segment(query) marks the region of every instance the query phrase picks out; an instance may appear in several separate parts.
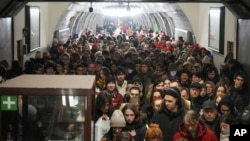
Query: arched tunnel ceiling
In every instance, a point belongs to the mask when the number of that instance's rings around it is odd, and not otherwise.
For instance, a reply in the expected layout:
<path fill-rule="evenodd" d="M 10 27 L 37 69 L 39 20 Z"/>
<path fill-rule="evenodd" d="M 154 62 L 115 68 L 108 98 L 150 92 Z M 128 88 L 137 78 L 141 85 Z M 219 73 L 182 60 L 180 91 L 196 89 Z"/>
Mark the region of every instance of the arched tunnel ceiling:
<path fill-rule="evenodd" d="M 157 24 L 159 31 L 163 31 L 170 36 L 174 36 L 174 29 L 176 28 L 183 29 L 189 31 L 193 33 L 192 27 L 188 19 L 178 4 L 179 3 L 139 3 L 133 2 L 135 3 L 128 3 L 132 7 L 140 7 L 143 13 L 132 17 L 133 21 L 138 23 L 140 25 L 144 25 L 148 29 L 152 29 L 155 24 Z M 92 3 L 93 12 L 89 12 L 90 3 L 82 2 L 74 2 L 69 5 L 67 10 L 63 13 L 56 27 L 56 31 L 62 29 L 69 27 L 71 30 L 71 34 L 77 33 L 81 30 L 87 28 L 91 29 L 95 31 L 96 25 L 100 25 L 104 23 L 106 16 L 102 15 L 104 7 L 114 7 L 120 4 L 117 2 L 100 3 L 102 2 Z M 124 2 L 123 5 L 127 6 L 128 4 L 127 2 Z"/>

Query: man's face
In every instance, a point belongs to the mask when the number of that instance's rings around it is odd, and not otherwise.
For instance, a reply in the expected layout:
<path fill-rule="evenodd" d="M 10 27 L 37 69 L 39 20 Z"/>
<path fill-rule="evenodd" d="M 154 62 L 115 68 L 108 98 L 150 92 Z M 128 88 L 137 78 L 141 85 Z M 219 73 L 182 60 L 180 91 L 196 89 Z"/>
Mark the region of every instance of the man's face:
<path fill-rule="evenodd" d="M 121 132 L 123 128 L 121 127 L 112 127 L 113 131 L 113 133 L 117 133 Z"/>
<path fill-rule="evenodd" d="M 211 85 L 210 84 L 206 84 L 206 86 L 207 94 L 208 94 L 212 93 L 213 89 Z"/>
<path fill-rule="evenodd" d="M 95 72 L 95 64 L 89 64 L 87 69 L 88 69 L 89 72 Z"/>
<path fill-rule="evenodd" d="M 192 98 L 197 98 L 200 94 L 200 92 L 201 90 L 197 88 L 190 88 L 190 94 Z"/>
<path fill-rule="evenodd" d="M 147 73 L 149 71 L 149 67 L 148 66 L 143 64 L 142 66 L 141 64 L 141 72 L 143 73 Z"/>
<path fill-rule="evenodd" d="M 242 88 L 242 86 L 244 83 L 244 78 L 240 77 L 242 76 L 237 76 L 234 80 L 234 87 L 237 88 Z"/>
<path fill-rule="evenodd" d="M 116 80 L 119 82 L 123 82 L 125 80 L 125 76 L 127 75 L 123 74 L 119 74 L 117 75 L 116 76 Z"/>
<path fill-rule="evenodd" d="M 184 116 L 183 122 L 186 129 L 189 133 L 196 133 L 198 124 L 198 121 L 195 120 L 193 121 L 185 117 Z"/>
<path fill-rule="evenodd" d="M 216 118 L 217 114 L 217 110 L 215 109 L 210 108 L 206 109 L 203 109 L 203 115 L 206 120 L 210 122 L 214 121 Z"/>
<path fill-rule="evenodd" d="M 187 82 L 189 78 L 188 74 L 184 73 L 182 73 L 180 77 L 182 83 L 183 82 Z"/>
<path fill-rule="evenodd" d="M 211 71 L 213 72 L 208 72 L 208 76 L 209 80 L 213 80 L 215 76 L 215 71 Z"/>
<path fill-rule="evenodd" d="M 221 105 L 220 110 L 222 114 L 230 114 L 231 112 L 231 111 L 228 106 L 225 105 Z"/>
<path fill-rule="evenodd" d="M 195 75 L 192 75 L 192 81 L 195 82 L 199 83 L 201 80 L 201 78 Z"/>
<path fill-rule="evenodd" d="M 141 64 L 137 64 L 135 65 L 135 69 L 138 73 L 139 72 L 141 68 Z"/>
<path fill-rule="evenodd" d="M 62 55 L 62 60 L 65 65 L 69 64 L 70 60 L 69 56 L 64 55 L 63 57 Z"/>
<path fill-rule="evenodd" d="M 181 93 L 181 97 L 187 100 L 189 99 L 189 95 L 187 91 L 186 90 L 182 90 Z"/>
<path fill-rule="evenodd" d="M 131 89 L 130 92 L 130 97 L 139 97 L 140 95 L 139 90 L 135 89 Z"/>

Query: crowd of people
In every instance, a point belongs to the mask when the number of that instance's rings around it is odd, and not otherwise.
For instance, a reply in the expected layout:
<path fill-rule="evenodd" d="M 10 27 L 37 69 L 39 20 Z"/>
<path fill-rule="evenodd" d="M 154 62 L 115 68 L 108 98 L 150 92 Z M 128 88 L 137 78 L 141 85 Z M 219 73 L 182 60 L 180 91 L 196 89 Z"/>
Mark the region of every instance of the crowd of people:
<path fill-rule="evenodd" d="M 215 67 L 213 56 L 209 50 L 196 44 L 185 41 L 180 37 L 176 40 L 164 34 L 140 34 L 134 33 L 130 36 L 122 35 L 112 36 L 103 34 L 96 36 L 91 33 L 92 32 L 87 30 L 78 35 L 79 37 L 70 38 L 67 43 L 62 43 L 54 38 L 52 45 L 47 52 L 43 52 L 37 51 L 34 58 L 31 58 L 24 63 L 24 67 L 17 61 L 13 61 L 10 66 L 5 59 L 0 62 L 0 68 L 1 82 L 3 82 L 23 74 L 58 75 L 96 75 L 95 88 L 95 109 L 93 115 L 93 120 L 95 124 L 95 137 L 96 141 L 104 140 L 121 141 L 184 141 L 186 140 L 228 141 L 229 137 L 229 126 L 235 124 L 250 124 L 250 119 L 244 118 L 242 113 L 249 104 L 249 97 L 245 73 L 243 67 L 237 60 L 230 57 L 225 60 L 225 67 L 221 70 Z"/>

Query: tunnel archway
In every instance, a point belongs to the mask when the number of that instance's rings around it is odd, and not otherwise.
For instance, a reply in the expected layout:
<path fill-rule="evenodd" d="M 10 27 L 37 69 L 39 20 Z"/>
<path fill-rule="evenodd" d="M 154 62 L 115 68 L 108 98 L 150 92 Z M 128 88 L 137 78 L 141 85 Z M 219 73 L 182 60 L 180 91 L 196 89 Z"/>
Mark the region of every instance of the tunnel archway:
<path fill-rule="evenodd" d="M 193 42 L 192 35 L 194 35 L 193 29 L 191 24 L 190 24 L 189 20 L 181 8 L 178 3 L 124 3 L 122 4 L 117 2 L 107 3 L 92 3 L 92 4 L 84 2 L 83 3 L 77 2 L 72 2 L 68 7 L 61 16 L 55 28 L 55 31 L 61 30 L 67 28 L 69 28 L 71 36 L 72 35 L 80 33 L 83 29 L 87 28 L 92 30 L 95 35 L 96 33 L 96 25 L 103 25 L 110 19 L 117 22 L 119 21 L 123 22 L 125 18 L 130 20 L 126 20 L 133 25 L 137 26 L 143 25 L 147 31 L 151 30 L 156 31 L 156 30 L 161 31 L 165 33 L 171 37 L 176 37 L 176 29 L 180 29 L 188 32 L 188 40 Z M 103 14 L 105 9 L 110 9 L 116 7 L 121 8 L 125 7 L 125 9 L 128 8 L 128 4 L 130 7 L 130 13 L 126 16 L 115 16 L 111 17 Z M 138 8 L 142 11 L 140 12 L 137 11 L 137 15 L 132 16 L 133 12 L 133 8 Z M 88 8 L 92 6 L 93 8 L 93 12 L 90 12 Z"/>

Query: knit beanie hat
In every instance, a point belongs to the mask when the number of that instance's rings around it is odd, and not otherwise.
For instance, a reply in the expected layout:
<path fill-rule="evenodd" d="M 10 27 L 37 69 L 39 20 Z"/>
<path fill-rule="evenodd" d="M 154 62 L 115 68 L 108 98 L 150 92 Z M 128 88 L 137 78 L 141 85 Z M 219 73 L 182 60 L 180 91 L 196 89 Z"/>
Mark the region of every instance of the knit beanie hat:
<path fill-rule="evenodd" d="M 115 75 L 126 74 L 126 72 L 125 68 L 121 66 L 117 66 L 117 67 L 114 73 Z"/>
<path fill-rule="evenodd" d="M 149 126 L 150 127 L 146 130 L 145 137 L 146 140 L 155 139 L 157 139 L 162 140 L 163 138 L 163 134 L 161 130 L 162 129 L 160 129 L 158 124 L 151 123 Z"/>
<path fill-rule="evenodd" d="M 171 63 L 168 68 L 169 71 L 177 71 L 177 67 L 175 63 Z"/>
<path fill-rule="evenodd" d="M 123 114 L 121 111 L 122 110 L 115 110 L 112 115 L 111 118 L 111 119 L 110 123 L 111 127 L 125 127 L 126 126 L 126 122 Z"/>
<path fill-rule="evenodd" d="M 105 81 L 106 83 L 107 84 L 111 82 L 116 83 L 116 81 L 114 77 L 107 77 Z"/>

